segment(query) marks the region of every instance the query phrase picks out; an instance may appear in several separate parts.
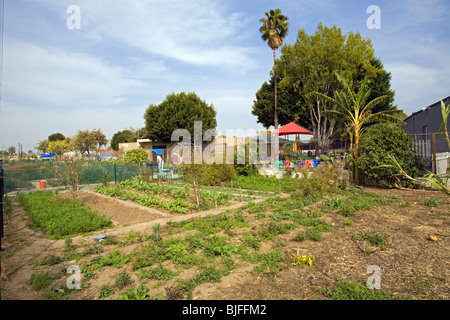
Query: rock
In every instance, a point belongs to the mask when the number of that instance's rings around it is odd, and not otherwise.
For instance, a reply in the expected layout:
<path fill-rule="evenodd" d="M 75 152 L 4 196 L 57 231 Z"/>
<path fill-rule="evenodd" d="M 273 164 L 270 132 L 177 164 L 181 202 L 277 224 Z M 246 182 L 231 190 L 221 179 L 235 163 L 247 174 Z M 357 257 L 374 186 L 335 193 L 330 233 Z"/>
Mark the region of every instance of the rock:
<path fill-rule="evenodd" d="M 431 235 L 430 237 L 430 241 L 431 240 L 435 242 L 439 241 L 438 240 L 438 237 Z"/>

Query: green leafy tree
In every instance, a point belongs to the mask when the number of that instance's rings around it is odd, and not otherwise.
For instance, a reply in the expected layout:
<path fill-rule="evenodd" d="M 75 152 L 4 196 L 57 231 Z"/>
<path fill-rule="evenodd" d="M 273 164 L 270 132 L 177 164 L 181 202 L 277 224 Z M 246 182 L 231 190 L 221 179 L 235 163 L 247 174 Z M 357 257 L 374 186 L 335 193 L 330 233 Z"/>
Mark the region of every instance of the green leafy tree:
<path fill-rule="evenodd" d="M 311 126 L 308 120 L 308 113 L 306 108 L 300 95 L 298 95 L 291 83 L 285 79 L 279 76 L 277 81 L 278 85 L 277 97 L 278 103 L 277 112 L 279 124 L 282 126 L 294 121 L 307 129 Z M 274 125 L 274 92 L 273 88 L 275 80 L 273 76 L 272 76 L 269 82 L 264 82 L 263 84 L 256 94 L 256 100 L 254 100 L 251 113 L 257 117 L 257 122 L 262 124 L 267 129 Z"/>
<path fill-rule="evenodd" d="M 92 150 L 98 149 L 106 145 L 108 141 L 103 133 L 101 129 L 95 129 L 91 131 L 87 130 L 79 130 L 77 134 L 72 138 L 70 140 L 71 146 L 73 150 L 79 152 L 83 156 L 87 155 L 88 156 L 90 155 Z"/>
<path fill-rule="evenodd" d="M 215 129 L 217 125 L 216 117 L 217 113 L 213 105 L 209 105 L 205 101 L 200 99 L 195 93 L 187 93 L 182 92 L 177 94 L 173 93 L 167 96 L 165 100 L 160 105 L 150 105 L 144 114 L 144 118 L 149 139 L 156 141 L 168 143 L 171 142 L 172 134 L 176 129 L 185 129 L 189 131 L 193 142 L 194 137 L 194 121 L 202 121 L 202 134 L 211 129 Z"/>
<path fill-rule="evenodd" d="M 116 151 L 119 151 L 119 144 L 122 143 L 134 142 L 133 136 L 131 131 L 127 129 L 126 130 L 120 131 L 114 134 L 111 140 L 111 148 Z"/>
<path fill-rule="evenodd" d="M 44 139 L 46 140 L 39 141 L 35 148 L 39 151 L 43 153 L 46 153 L 48 148 L 49 143 L 48 139 Z"/>
<path fill-rule="evenodd" d="M 280 125 L 285 125 L 291 122 L 295 122 L 312 132 L 312 125 L 308 108 L 302 96 L 297 93 L 292 82 L 286 77 L 278 75 L 278 116 Z M 391 89 L 391 73 L 386 71 L 380 59 L 374 57 L 371 61 L 372 66 L 381 70 L 375 75 L 368 77 L 361 69 L 356 73 L 353 83 L 354 87 L 363 82 L 365 78 L 369 78 L 368 84 L 372 91 L 369 101 L 379 96 L 388 95 L 385 101 L 376 106 L 372 111 L 375 113 L 387 110 L 394 110 L 398 108 L 394 103 L 395 91 Z M 256 99 L 253 105 L 252 114 L 258 118 L 257 122 L 262 124 L 267 129 L 274 125 L 274 116 L 273 112 L 274 106 L 274 95 L 273 86 L 274 80 L 272 75 L 270 82 L 264 82 L 260 89 L 256 94 Z M 335 128 L 334 133 L 331 137 L 337 137 L 342 131 L 341 122 L 337 122 Z M 400 109 L 397 115 L 403 119 L 407 117 Z"/>
<path fill-rule="evenodd" d="M 50 141 L 48 145 L 48 152 L 52 154 L 56 154 L 60 159 L 62 158 L 63 154 L 71 150 L 70 142 L 69 141 L 65 139 L 66 140 L 60 140 Z"/>
<path fill-rule="evenodd" d="M 314 34 L 308 35 L 303 29 L 299 31 L 295 44 L 282 46 L 282 55 L 278 64 L 285 78 L 293 84 L 297 92 L 301 97 L 307 110 L 310 124 L 307 128 L 311 130 L 316 140 L 316 151 L 329 149 L 331 142 L 330 138 L 340 123 L 336 119 L 324 117 L 323 111 L 336 109 L 334 104 L 316 95 L 315 91 L 327 96 L 332 96 L 334 91 L 340 89 L 341 85 L 334 75 L 336 71 L 353 87 L 354 79 L 361 73 L 368 77 L 375 77 L 382 70 L 371 63 L 374 58 L 374 50 L 370 39 L 365 39 L 358 33 L 350 32 L 344 35 L 341 30 L 335 26 L 331 28 L 325 26 L 321 23 Z"/>
<path fill-rule="evenodd" d="M 15 153 L 16 152 L 16 148 L 14 146 L 10 146 L 8 149 L 8 153 L 11 155 Z"/>
<path fill-rule="evenodd" d="M 72 149 L 75 151 L 79 152 L 82 156 L 86 155 L 90 155 L 91 149 L 95 147 L 96 144 L 95 139 L 90 133 L 89 130 L 79 130 L 78 132 L 71 140 Z"/>
<path fill-rule="evenodd" d="M 399 174 L 398 168 L 392 167 L 383 167 L 392 163 L 387 155 L 394 155 L 401 166 L 405 168 L 408 175 L 412 177 L 421 177 L 425 172 L 425 166 L 424 162 L 416 153 L 413 140 L 409 136 L 401 127 L 395 126 L 388 123 L 378 123 L 368 128 L 361 139 L 360 151 L 361 155 L 359 163 L 360 164 L 361 174 L 364 179 L 372 184 L 388 187 L 408 187 L 413 185 L 412 181 Z"/>
<path fill-rule="evenodd" d="M 108 143 L 108 141 L 105 135 L 101 129 L 93 129 L 90 134 L 91 134 L 94 140 L 95 146 L 95 147 L 97 150 L 101 148 L 102 146 L 106 146 Z"/>
<path fill-rule="evenodd" d="M 283 45 L 285 37 L 287 36 L 289 29 L 288 17 L 282 14 L 280 9 L 275 9 L 265 13 L 266 17 L 259 20 L 262 24 L 259 30 L 261 34 L 261 38 L 266 41 L 269 47 L 273 50 L 274 66 L 273 70 L 274 80 L 274 121 L 275 129 L 278 129 L 278 125 L 277 94 L 277 84 L 276 55 L 276 51 Z"/>
<path fill-rule="evenodd" d="M 316 93 L 317 96 L 328 102 L 335 107 L 334 110 L 326 110 L 322 112 L 323 115 L 335 119 L 340 119 L 344 122 L 345 133 L 350 137 L 351 155 L 353 163 L 352 168 L 352 177 L 355 183 L 360 183 L 361 179 L 359 165 L 360 145 L 360 141 L 365 125 L 380 122 L 388 122 L 401 125 L 406 124 L 401 120 L 391 114 L 398 112 L 395 110 L 388 110 L 376 113 L 372 113 L 372 109 L 379 104 L 387 99 L 387 96 L 381 96 L 374 99 L 369 102 L 368 99 L 371 94 L 371 90 L 368 85 L 368 78 L 362 83 L 357 93 L 353 92 L 345 80 L 336 72 L 336 76 L 344 90 L 334 92 L 335 99 L 317 92 Z"/>
<path fill-rule="evenodd" d="M 51 142 L 58 141 L 62 141 L 66 139 L 66 138 L 63 134 L 59 133 L 53 133 L 55 134 L 51 134 L 48 138 L 48 141 Z"/>
<path fill-rule="evenodd" d="M 368 85 L 371 90 L 371 94 L 368 99 L 370 101 L 378 97 L 382 96 L 386 96 L 386 98 L 376 106 L 373 108 L 372 112 L 375 113 L 388 110 L 396 110 L 398 109 L 397 105 L 394 105 L 395 97 L 395 90 L 391 90 L 391 86 L 392 74 L 384 69 L 384 66 L 381 59 L 373 57 L 370 62 L 372 66 L 378 70 L 376 74 L 368 75 L 361 70 L 357 72 L 354 78 L 354 82 L 353 87 L 357 87 L 367 79 L 368 79 Z M 399 110 L 399 115 L 401 112 Z"/>
<path fill-rule="evenodd" d="M 149 161 L 148 155 L 146 151 L 142 149 L 132 149 L 134 150 L 129 150 L 125 155 L 125 159 L 124 157 L 125 162 L 145 162 Z"/>

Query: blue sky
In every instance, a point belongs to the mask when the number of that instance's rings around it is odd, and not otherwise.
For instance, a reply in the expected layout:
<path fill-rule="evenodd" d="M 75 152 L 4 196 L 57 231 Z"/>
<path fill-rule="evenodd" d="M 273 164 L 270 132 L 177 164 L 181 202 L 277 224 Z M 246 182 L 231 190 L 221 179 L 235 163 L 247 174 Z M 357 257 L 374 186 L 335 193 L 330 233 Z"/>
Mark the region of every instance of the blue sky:
<path fill-rule="evenodd" d="M 258 130 L 262 128 L 251 113 L 255 93 L 268 78 L 273 64 L 271 49 L 260 39 L 259 21 L 269 9 L 279 8 L 289 17 L 290 31 L 285 43 L 294 44 L 299 29 L 304 28 L 308 34 L 313 33 L 320 22 L 328 26 L 336 25 L 346 32 L 360 32 L 364 37 L 372 39 L 376 56 L 382 59 L 386 69 L 392 73 L 392 87 L 396 92 L 396 104 L 408 115 L 450 95 L 450 25 L 446 19 L 450 10 L 450 2 L 446 0 L 413 1 L 409 0 L 349 0 L 281 0 L 277 1 L 197 0 L 133 0 L 129 1 L 105 0 L 4 0 L 5 6 L 2 93 L 0 116 L 0 147 L 16 146 L 21 143 L 25 152 L 53 133 L 60 132 L 67 136 L 75 135 L 78 129 L 102 128 L 108 139 L 116 132 L 128 127 L 144 127 L 143 113 L 150 104 L 159 104 L 172 92 L 194 92 L 218 111 L 218 130 L 225 134 L 227 129 Z M 366 22 L 370 15 L 366 10 L 372 4 L 381 8 L 381 30 L 368 30 Z M 81 29 L 70 30 L 65 23 L 70 16 L 66 9 L 72 4 L 80 7 Z"/>

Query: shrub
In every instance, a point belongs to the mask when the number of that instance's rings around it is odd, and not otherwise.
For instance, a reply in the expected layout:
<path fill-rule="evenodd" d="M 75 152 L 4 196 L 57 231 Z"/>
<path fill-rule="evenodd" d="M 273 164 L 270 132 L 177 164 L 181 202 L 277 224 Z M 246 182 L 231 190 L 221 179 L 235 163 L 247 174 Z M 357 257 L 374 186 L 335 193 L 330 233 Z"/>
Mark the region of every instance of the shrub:
<path fill-rule="evenodd" d="M 389 187 L 402 186 L 412 186 L 413 182 L 402 176 L 397 168 L 392 166 L 386 168 L 386 165 L 391 165 L 388 155 L 394 155 L 398 162 L 411 177 L 418 177 L 425 174 L 425 166 L 424 162 L 416 153 L 413 141 L 403 129 L 399 127 L 384 123 L 380 123 L 369 127 L 361 139 L 360 148 L 361 152 L 360 165 L 362 175 L 365 179 L 364 183 Z"/>
<path fill-rule="evenodd" d="M 213 163 L 215 164 L 206 165 L 202 175 L 202 184 L 207 185 L 216 186 L 220 184 L 220 182 L 226 182 L 234 180 L 236 177 L 236 171 L 232 165 L 228 164 L 219 164 Z"/>
<path fill-rule="evenodd" d="M 132 149 L 134 150 L 129 150 L 126 154 L 124 159 L 126 163 L 127 162 L 145 162 L 149 161 L 148 155 L 147 152 L 141 149 Z"/>

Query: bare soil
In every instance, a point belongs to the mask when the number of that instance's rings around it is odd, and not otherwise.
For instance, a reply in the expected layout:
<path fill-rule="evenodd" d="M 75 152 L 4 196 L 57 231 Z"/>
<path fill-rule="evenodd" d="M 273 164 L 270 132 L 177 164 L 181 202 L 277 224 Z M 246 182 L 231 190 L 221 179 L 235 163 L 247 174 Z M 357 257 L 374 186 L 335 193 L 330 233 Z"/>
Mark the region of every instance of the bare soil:
<path fill-rule="evenodd" d="M 394 297 L 445 300 L 450 299 L 449 274 L 450 198 L 441 193 L 421 190 L 401 190 L 363 189 L 384 196 L 395 194 L 398 198 L 391 204 L 357 212 L 353 217 L 345 217 L 333 212 L 321 217 L 334 226 L 332 232 L 324 233 L 321 242 L 297 242 L 293 240 L 298 229 L 278 237 L 276 241 L 266 241 L 258 253 L 279 250 L 289 255 L 300 255 L 313 254 L 316 259 L 312 267 L 287 267 L 273 278 L 252 272 L 254 266 L 248 263 L 239 262 L 236 268 L 219 283 L 207 283 L 196 287 L 193 293 L 193 300 L 319 300 L 324 299 L 314 287 L 335 288 L 338 276 L 347 279 L 355 279 L 364 284 L 369 276 L 367 267 L 374 265 L 381 269 L 381 288 Z M 9 300 L 44 300 L 44 291 L 34 291 L 27 283 L 32 275 L 44 271 L 55 275 L 62 265 L 34 267 L 33 262 L 48 256 L 61 256 L 64 248 L 64 240 L 50 240 L 41 231 L 31 229 L 25 210 L 12 198 L 13 208 L 11 220 L 5 217 L 5 237 L 2 241 L 1 280 L 1 298 Z M 97 211 L 110 217 L 114 223 L 114 228 L 91 234 L 74 237 L 73 244 L 79 245 L 96 243 L 94 238 L 103 235 L 123 236 L 132 231 L 151 235 L 153 225 L 214 214 L 238 208 L 246 203 L 234 203 L 226 207 L 189 215 L 168 214 L 90 192 L 76 193 L 76 198 L 86 203 Z M 98 293 L 103 284 L 113 284 L 118 274 L 126 269 L 138 285 L 139 281 L 128 264 L 122 268 L 106 267 L 94 279 L 83 281 L 89 284 L 88 288 L 69 294 L 68 299 L 85 300 L 98 299 Z M 372 231 L 389 234 L 386 248 L 374 247 L 364 241 L 355 241 L 352 236 Z M 146 283 L 152 297 L 157 293 L 164 294 L 164 289 L 174 281 L 152 281 Z M 177 278 L 190 279 L 199 271 L 194 267 L 182 270 Z M 428 207 L 419 202 L 432 197 L 440 198 L 440 207 Z M 138 251 L 142 243 L 137 243 L 119 249 L 125 253 Z M 244 218 L 256 227 L 260 222 L 254 215 L 246 214 Z M 84 264 L 82 260 L 65 264 Z M 437 237 L 438 241 L 429 240 L 431 235 Z M 58 279 L 63 287 L 66 279 Z M 118 299 L 118 292 L 109 298 Z M 165 262 L 164 266 L 173 267 L 170 262 Z M 411 203 L 409 207 L 401 205 L 405 202 Z"/>

